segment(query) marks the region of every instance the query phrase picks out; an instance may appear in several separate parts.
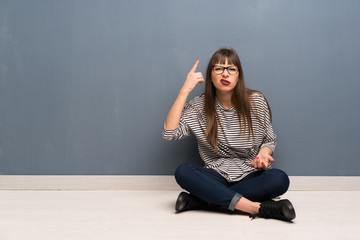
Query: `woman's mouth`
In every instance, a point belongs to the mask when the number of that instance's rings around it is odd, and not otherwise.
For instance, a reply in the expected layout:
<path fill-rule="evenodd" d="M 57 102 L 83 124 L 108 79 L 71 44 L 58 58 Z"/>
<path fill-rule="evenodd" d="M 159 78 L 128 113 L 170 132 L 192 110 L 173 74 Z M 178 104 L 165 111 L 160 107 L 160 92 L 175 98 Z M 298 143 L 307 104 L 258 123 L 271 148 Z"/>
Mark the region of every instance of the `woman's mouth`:
<path fill-rule="evenodd" d="M 221 79 L 220 81 L 222 85 L 226 85 L 224 86 L 230 85 L 231 82 L 228 81 L 224 79 Z"/>

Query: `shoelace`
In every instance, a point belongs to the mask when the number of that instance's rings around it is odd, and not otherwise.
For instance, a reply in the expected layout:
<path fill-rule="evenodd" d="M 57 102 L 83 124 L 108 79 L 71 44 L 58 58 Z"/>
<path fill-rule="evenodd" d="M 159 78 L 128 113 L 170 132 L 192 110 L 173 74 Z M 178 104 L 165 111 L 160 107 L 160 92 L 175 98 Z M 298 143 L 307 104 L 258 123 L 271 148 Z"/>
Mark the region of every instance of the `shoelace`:
<path fill-rule="evenodd" d="M 274 201 L 268 201 L 262 204 L 261 205 L 258 213 L 250 215 L 249 218 L 251 218 L 251 220 L 255 219 L 258 216 L 263 217 L 278 218 L 282 216 L 281 213 L 280 209 L 281 207 L 278 202 Z"/>
<path fill-rule="evenodd" d="M 252 214 L 248 217 L 251 218 L 251 221 L 255 219 L 258 215 L 258 213 L 254 214 Z"/>

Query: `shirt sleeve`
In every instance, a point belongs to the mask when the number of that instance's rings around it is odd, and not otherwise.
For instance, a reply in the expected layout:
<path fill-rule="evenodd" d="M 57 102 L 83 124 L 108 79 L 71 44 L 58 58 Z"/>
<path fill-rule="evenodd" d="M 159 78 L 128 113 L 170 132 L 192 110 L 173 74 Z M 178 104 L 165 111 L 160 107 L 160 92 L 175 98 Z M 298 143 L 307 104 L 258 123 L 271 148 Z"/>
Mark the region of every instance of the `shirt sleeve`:
<path fill-rule="evenodd" d="M 264 129 L 264 133 L 263 142 L 260 148 L 267 147 L 271 149 L 273 153 L 274 153 L 276 146 L 276 136 L 273 130 L 272 124 L 271 122 L 271 118 L 267 102 L 263 96 L 261 96 L 262 101 L 261 102 L 260 107 L 263 125 Z"/>
<path fill-rule="evenodd" d="M 171 141 L 175 140 L 179 140 L 191 135 L 192 133 L 191 129 L 188 123 L 187 122 L 187 116 L 192 115 L 193 115 L 193 111 L 190 103 L 186 103 L 184 107 L 179 123 L 179 125 L 177 128 L 169 130 L 165 129 L 165 123 L 162 133 L 162 137 L 167 140 Z"/>

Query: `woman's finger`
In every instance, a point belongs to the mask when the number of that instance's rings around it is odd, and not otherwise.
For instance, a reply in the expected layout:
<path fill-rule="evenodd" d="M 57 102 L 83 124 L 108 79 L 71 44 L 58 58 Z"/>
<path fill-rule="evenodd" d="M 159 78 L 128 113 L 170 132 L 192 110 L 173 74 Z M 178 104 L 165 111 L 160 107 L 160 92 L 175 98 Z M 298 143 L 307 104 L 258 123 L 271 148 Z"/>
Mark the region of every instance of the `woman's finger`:
<path fill-rule="evenodd" d="M 197 73 L 194 74 L 196 74 L 196 78 L 197 82 L 201 83 L 205 81 L 201 72 Z"/>
<path fill-rule="evenodd" d="M 261 162 L 262 168 L 262 169 L 266 170 L 268 166 L 268 165 L 263 162 Z"/>
<path fill-rule="evenodd" d="M 258 156 L 256 156 L 254 160 L 255 164 L 255 168 L 260 168 L 261 167 L 259 163 L 260 163 L 260 160 Z"/>
<path fill-rule="evenodd" d="M 251 160 L 251 166 L 255 168 L 256 168 L 255 165 L 255 160 Z"/>
<path fill-rule="evenodd" d="M 203 76 L 201 72 L 197 72 L 195 73 L 194 74 L 195 78 L 199 79 L 203 79 Z"/>
<path fill-rule="evenodd" d="M 254 163 L 254 168 L 256 168 L 257 170 L 258 166 L 256 160 Z"/>
<path fill-rule="evenodd" d="M 194 65 L 190 71 L 191 72 L 195 73 L 197 67 L 199 62 L 199 60 L 198 58 Z"/>

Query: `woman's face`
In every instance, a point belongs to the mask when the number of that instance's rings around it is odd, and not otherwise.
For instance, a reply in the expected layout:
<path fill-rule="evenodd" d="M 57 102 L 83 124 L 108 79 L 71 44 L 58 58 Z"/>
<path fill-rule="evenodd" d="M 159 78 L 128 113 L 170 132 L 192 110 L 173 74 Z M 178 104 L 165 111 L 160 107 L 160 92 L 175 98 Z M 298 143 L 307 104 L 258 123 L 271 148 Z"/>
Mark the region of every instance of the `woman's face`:
<path fill-rule="evenodd" d="M 225 64 L 221 64 L 219 63 L 215 64 L 212 70 L 211 76 L 212 82 L 214 85 L 216 89 L 216 91 L 227 92 L 232 92 L 238 82 L 239 72 L 237 67 L 231 64 L 228 64 L 228 59 L 225 59 Z M 224 67 L 228 69 L 223 69 Z M 220 72 L 223 71 L 222 73 Z"/>

